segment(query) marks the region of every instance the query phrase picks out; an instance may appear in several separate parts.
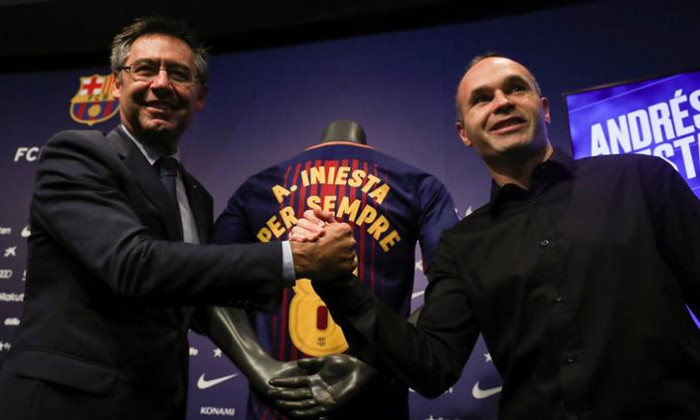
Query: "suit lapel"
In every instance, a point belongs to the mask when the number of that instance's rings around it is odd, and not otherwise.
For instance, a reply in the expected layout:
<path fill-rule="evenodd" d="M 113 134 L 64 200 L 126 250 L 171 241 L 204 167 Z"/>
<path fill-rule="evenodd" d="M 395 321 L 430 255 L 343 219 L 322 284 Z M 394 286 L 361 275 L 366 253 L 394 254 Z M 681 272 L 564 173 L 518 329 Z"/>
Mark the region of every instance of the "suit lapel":
<path fill-rule="evenodd" d="M 179 214 L 173 202 L 155 170 L 141 152 L 119 127 L 107 135 L 107 140 L 131 171 L 136 182 L 149 200 L 157 209 L 163 220 L 168 239 L 182 242 L 183 238 L 181 221 Z"/>

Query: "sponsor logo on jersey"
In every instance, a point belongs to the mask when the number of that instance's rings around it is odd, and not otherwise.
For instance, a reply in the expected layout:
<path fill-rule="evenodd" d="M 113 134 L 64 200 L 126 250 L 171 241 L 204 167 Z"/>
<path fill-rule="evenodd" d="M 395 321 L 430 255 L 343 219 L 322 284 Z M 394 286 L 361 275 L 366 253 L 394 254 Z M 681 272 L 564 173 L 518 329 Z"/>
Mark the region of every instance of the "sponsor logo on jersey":
<path fill-rule="evenodd" d="M 92 125 L 112 118 L 118 111 L 118 101 L 113 97 L 112 92 L 113 86 L 115 82 L 115 78 L 113 74 L 105 75 L 94 74 L 86 77 L 80 77 L 80 84 L 77 92 L 71 100 L 70 109 L 70 115 L 73 120 L 82 124 Z"/>
<path fill-rule="evenodd" d="M 197 382 L 197 387 L 202 390 L 210 388 L 220 384 L 237 376 L 239 374 L 234 374 L 216 378 L 212 379 L 205 379 L 205 374 L 202 374 L 199 378 Z"/>

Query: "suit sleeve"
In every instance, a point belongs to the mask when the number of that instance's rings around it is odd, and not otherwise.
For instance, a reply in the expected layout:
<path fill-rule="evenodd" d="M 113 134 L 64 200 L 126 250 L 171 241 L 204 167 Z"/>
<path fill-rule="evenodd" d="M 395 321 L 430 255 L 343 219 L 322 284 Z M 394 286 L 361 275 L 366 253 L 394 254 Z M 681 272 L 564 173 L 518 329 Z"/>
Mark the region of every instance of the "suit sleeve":
<path fill-rule="evenodd" d="M 135 212 L 128 188 L 138 188 L 128 181 L 128 172 L 122 162 L 106 144 L 103 137 L 84 132 L 62 132 L 53 137 L 43 149 L 37 172 L 35 191 L 31 210 L 33 227 L 47 237 L 38 236 L 36 240 L 52 240 L 71 256 L 99 282 L 116 294 L 135 299 L 149 300 L 165 304 L 191 304 L 206 303 L 227 305 L 272 294 L 278 294 L 282 287 L 280 277 L 282 258 L 279 244 L 230 245 L 226 246 L 201 246 L 157 239 Z"/>
<path fill-rule="evenodd" d="M 341 326 L 353 352 L 361 359 L 379 370 L 397 377 L 407 383 L 418 392 L 427 397 L 437 397 L 457 381 L 478 337 L 478 329 L 467 299 L 466 290 L 457 270 L 451 251 L 450 239 L 443 236 L 429 274 L 431 279 L 426 294 L 425 302 L 416 327 L 403 320 L 381 302 L 367 289 L 354 282 L 334 284 L 314 284 L 314 288 L 329 308 L 334 319 Z"/>

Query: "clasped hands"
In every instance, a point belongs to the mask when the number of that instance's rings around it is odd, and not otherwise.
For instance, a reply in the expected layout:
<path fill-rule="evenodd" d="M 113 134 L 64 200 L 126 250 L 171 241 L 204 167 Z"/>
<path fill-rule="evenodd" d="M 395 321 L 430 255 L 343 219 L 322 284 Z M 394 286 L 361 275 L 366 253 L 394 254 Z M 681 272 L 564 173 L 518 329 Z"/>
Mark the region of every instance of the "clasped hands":
<path fill-rule="evenodd" d="M 308 278 L 314 282 L 335 280 L 345 278 L 353 271 L 356 265 L 355 242 L 352 229 L 347 223 L 340 223 L 335 220 L 333 213 L 319 210 L 307 210 L 291 231 L 289 238 L 293 255 L 296 278 Z"/>

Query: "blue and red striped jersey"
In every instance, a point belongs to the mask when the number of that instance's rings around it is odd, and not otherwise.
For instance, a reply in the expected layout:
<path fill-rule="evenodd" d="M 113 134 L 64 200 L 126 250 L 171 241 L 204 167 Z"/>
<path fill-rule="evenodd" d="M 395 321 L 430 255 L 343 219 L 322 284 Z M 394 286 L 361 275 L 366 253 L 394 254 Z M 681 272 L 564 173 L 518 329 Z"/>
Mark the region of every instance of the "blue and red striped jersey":
<path fill-rule="evenodd" d="M 355 273 L 362 283 L 404 318 L 409 315 L 415 265 L 416 243 L 420 244 L 424 269 L 430 264 L 442 231 L 458 221 L 452 199 L 444 185 L 433 176 L 365 145 L 348 142 L 330 142 L 315 146 L 292 158 L 253 175 L 238 188 L 228 202 L 227 207 L 217 220 L 214 233 L 214 243 L 236 243 L 285 240 L 296 222 L 306 209 L 319 208 L 334 212 L 337 219 L 348 223 L 353 227 L 357 245 L 358 265 Z M 280 311 L 275 314 L 256 314 L 256 329 L 261 345 L 275 358 L 282 361 L 295 360 L 303 357 L 342 353 L 349 348 L 340 328 L 335 324 L 322 301 L 314 292 L 308 280 L 298 280 L 295 287 L 285 291 Z M 249 404 L 249 418 L 274 418 L 265 415 L 262 403 Z M 258 415 L 251 415 L 250 410 L 258 411 Z"/>

